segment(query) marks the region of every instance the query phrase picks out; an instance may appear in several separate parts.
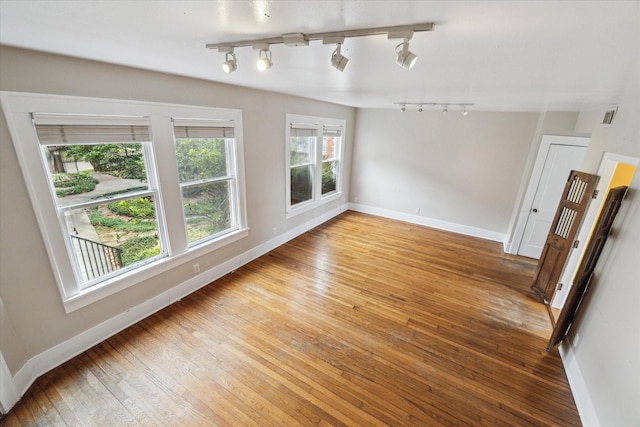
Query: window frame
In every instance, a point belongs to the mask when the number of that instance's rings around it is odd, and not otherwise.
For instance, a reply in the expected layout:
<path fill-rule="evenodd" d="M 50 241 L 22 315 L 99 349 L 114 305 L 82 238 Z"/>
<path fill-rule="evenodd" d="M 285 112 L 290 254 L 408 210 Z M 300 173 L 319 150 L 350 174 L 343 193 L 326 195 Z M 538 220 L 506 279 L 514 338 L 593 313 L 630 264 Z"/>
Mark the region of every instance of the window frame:
<path fill-rule="evenodd" d="M 242 125 L 242 112 L 238 110 L 149 102 L 1 91 L 0 100 L 25 182 L 65 310 L 69 313 L 208 253 L 248 236 L 248 226 L 246 206 Z M 152 143 L 146 148 L 145 159 L 150 189 L 156 189 L 156 203 L 158 230 L 165 242 L 163 246 L 166 256 L 143 263 L 138 267 L 101 281 L 93 286 L 83 288 L 76 278 L 67 246 L 70 238 L 66 236 L 60 223 L 55 198 L 51 193 L 49 170 L 43 155 L 32 117 L 32 113 L 81 115 L 148 117 Z M 234 152 L 232 156 L 235 161 L 235 211 L 237 227 L 224 235 L 191 245 L 187 244 L 186 231 L 176 161 L 173 117 L 187 117 L 199 120 L 223 120 L 233 123 L 235 134 Z"/>
<path fill-rule="evenodd" d="M 343 179 L 346 120 L 342 119 L 328 118 L 295 114 L 286 114 L 285 136 L 286 140 L 285 158 L 286 204 L 285 208 L 286 218 L 291 218 L 342 197 L 343 193 L 342 183 Z M 291 205 L 291 167 L 298 167 L 302 164 L 291 165 L 291 149 L 292 127 L 300 129 L 315 129 L 315 140 L 311 149 L 311 159 L 310 164 L 312 172 L 312 199 Z M 338 165 L 336 175 L 336 189 L 322 195 L 322 166 L 324 162 L 322 155 L 324 132 L 325 127 L 333 129 L 341 129 L 341 136 L 339 147 L 334 151 L 335 155 L 331 162 L 335 161 Z"/>
<path fill-rule="evenodd" d="M 227 182 L 229 186 L 230 198 L 230 227 L 227 229 L 196 240 L 192 242 L 188 242 L 188 236 L 186 212 L 183 210 L 185 231 L 187 234 L 187 243 L 189 247 L 194 247 L 218 238 L 241 227 L 238 206 L 240 206 L 238 183 L 238 175 L 236 142 L 235 131 L 234 137 L 230 138 L 226 135 L 221 138 L 203 137 L 194 137 L 194 139 L 220 139 L 224 140 L 225 150 L 225 157 L 226 175 L 185 182 L 178 181 L 180 188 L 181 198 L 184 207 L 184 197 L 183 188 L 190 188 L 223 182 Z M 212 120 L 197 120 L 173 117 L 172 121 L 174 129 L 174 150 L 178 150 L 175 146 L 178 140 L 183 138 L 176 136 L 175 131 L 175 127 L 187 126 L 187 127 L 204 129 L 213 128 L 218 128 L 222 129 L 234 126 L 233 122 L 216 119 Z"/>

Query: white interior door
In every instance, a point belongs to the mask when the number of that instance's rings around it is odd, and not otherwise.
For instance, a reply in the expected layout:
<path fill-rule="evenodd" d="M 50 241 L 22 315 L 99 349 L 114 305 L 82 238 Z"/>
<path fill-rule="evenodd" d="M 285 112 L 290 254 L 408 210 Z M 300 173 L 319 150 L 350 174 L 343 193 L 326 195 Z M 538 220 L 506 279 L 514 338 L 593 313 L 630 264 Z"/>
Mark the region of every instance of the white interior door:
<path fill-rule="evenodd" d="M 528 215 L 522 240 L 518 250 L 518 255 L 539 259 L 549 232 L 550 227 L 568 177 L 571 170 L 579 170 L 588 147 L 571 145 L 551 144 L 548 149 L 543 168 Z"/>

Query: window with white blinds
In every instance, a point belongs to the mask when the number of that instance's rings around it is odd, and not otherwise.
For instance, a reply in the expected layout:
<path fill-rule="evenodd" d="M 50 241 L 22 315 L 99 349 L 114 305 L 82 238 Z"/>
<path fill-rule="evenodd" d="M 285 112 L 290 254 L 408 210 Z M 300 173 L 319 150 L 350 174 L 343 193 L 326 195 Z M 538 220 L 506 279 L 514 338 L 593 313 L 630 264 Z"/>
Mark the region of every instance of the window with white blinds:
<path fill-rule="evenodd" d="M 187 239 L 191 246 L 236 229 L 239 224 L 237 205 L 237 179 L 233 154 L 235 150 L 235 131 L 232 123 L 203 120 L 196 122 L 174 118 L 174 128 L 176 155 Z"/>
<path fill-rule="evenodd" d="M 242 112 L 232 110 L 141 102 L 8 92 L 1 92 L 0 96 L 13 141 L 25 179 L 66 311 L 72 311 L 166 271 L 166 262 L 180 263 L 208 253 L 248 235 L 243 171 L 242 132 Z"/>
<path fill-rule="evenodd" d="M 287 201 L 286 206 L 287 217 L 290 217 L 309 210 L 339 197 L 342 193 L 341 182 L 341 166 L 345 120 L 287 114 L 287 144 L 286 163 L 287 167 L 286 182 Z"/>
<path fill-rule="evenodd" d="M 33 114 L 33 120 L 45 163 L 58 216 L 67 246 L 67 251 L 80 289 L 89 288 L 111 277 L 117 276 L 167 255 L 166 246 L 158 229 L 159 220 L 156 213 L 157 189 L 149 175 L 148 166 L 151 140 L 148 119 L 135 117 L 125 118 L 89 116 Z"/>

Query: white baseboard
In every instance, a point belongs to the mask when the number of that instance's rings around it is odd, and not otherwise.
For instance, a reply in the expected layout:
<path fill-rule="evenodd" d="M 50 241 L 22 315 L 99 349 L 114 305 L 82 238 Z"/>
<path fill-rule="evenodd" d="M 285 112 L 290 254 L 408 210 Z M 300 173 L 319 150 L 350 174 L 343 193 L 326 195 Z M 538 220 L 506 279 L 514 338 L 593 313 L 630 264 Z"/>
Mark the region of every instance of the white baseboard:
<path fill-rule="evenodd" d="M 425 226 L 456 233 L 498 242 L 504 242 L 506 235 L 502 233 L 449 222 L 411 214 L 363 205 L 361 204 L 349 203 L 349 209 L 354 211 L 383 217 L 402 221 Z"/>
<path fill-rule="evenodd" d="M 575 356 L 574 351 L 570 343 L 565 341 L 559 346 L 559 350 L 564 367 L 580 417 L 583 426 L 588 427 L 602 427 L 598 417 L 592 400 Z"/>
<path fill-rule="evenodd" d="M 2 353 L 0 351 L 0 409 L 5 415 L 12 406 L 21 398 L 17 391 L 9 369 Z"/>
<path fill-rule="evenodd" d="M 124 329 L 147 317 L 251 261 L 265 254 L 290 240 L 325 222 L 347 210 L 347 205 L 342 205 L 245 252 L 174 287 L 61 343 L 29 359 L 16 374 L 13 378 L 0 352 L 0 405 L 5 413 L 9 411 L 38 377 Z"/>

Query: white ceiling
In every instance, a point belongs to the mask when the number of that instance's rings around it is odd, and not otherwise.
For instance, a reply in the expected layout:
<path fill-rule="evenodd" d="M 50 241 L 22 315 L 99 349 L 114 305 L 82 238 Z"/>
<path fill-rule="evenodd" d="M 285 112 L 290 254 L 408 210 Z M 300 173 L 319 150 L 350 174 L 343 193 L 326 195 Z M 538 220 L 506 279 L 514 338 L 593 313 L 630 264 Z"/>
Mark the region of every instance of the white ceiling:
<path fill-rule="evenodd" d="M 215 81 L 291 94 L 362 108 L 395 108 L 393 102 L 475 103 L 475 109 L 508 111 L 581 110 L 615 104 L 630 85 L 636 90 L 640 72 L 640 1 L 413 1 L 307 0 L 113 1 L 59 1 L 0 0 L 0 44 L 57 53 Z M 330 66 L 330 55 L 335 47 L 316 41 L 306 47 L 272 46 L 274 68 L 260 74 L 255 67 L 256 52 L 249 47 L 236 49 L 239 70 L 227 76 L 220 70 L 224 55 L 205 48 L 205 44 L 271 37 L 294 32 L 311 33 L 416 23 L 435 22 L 434 32 L 415 33 L 409 49 L 420 57 L 412 71 L 406 71 L 395 64 L 394 48 L 398 41 L 379 36 L 347 39 L 341 52 L 351 60 L 343 74 Z"/>

